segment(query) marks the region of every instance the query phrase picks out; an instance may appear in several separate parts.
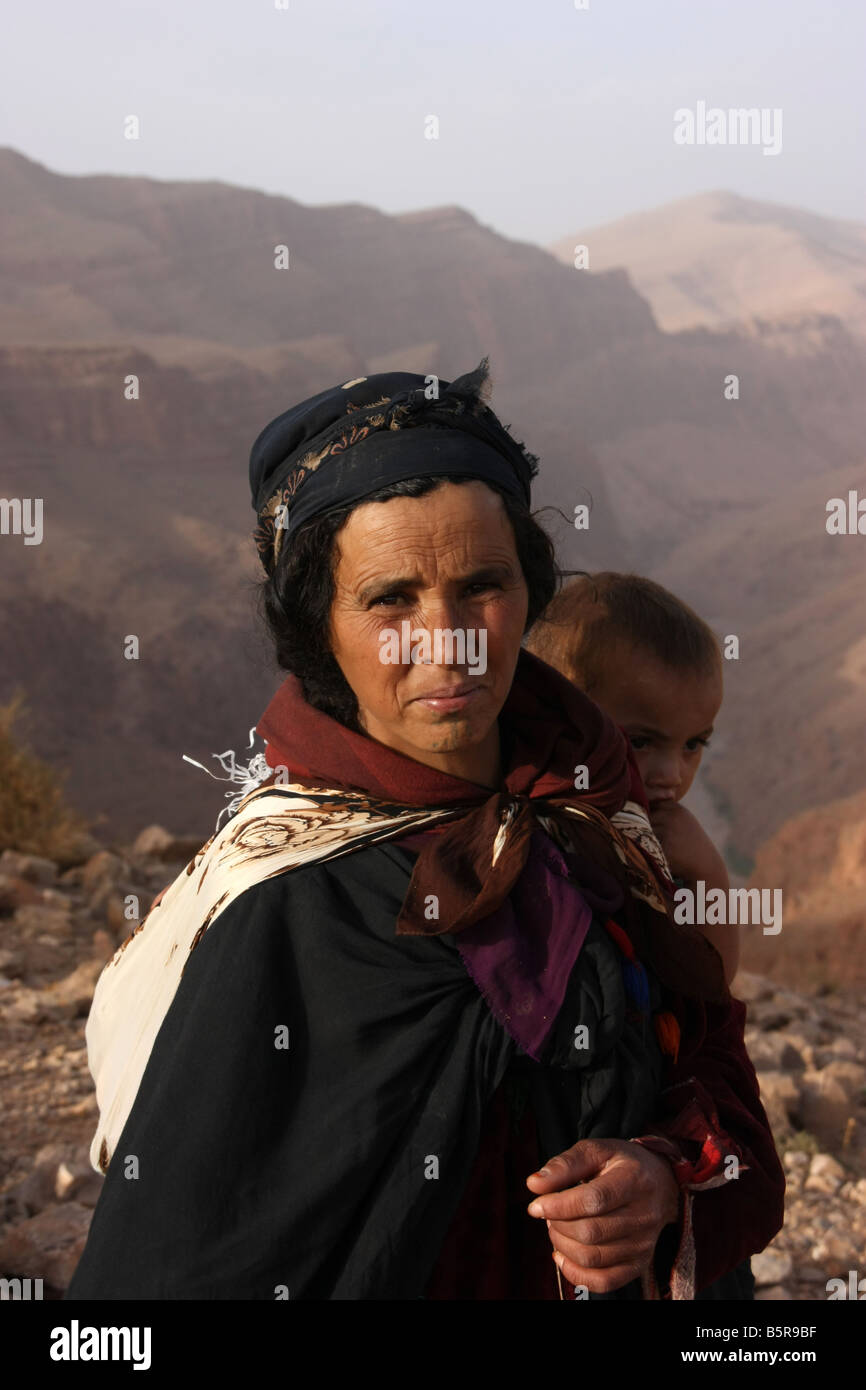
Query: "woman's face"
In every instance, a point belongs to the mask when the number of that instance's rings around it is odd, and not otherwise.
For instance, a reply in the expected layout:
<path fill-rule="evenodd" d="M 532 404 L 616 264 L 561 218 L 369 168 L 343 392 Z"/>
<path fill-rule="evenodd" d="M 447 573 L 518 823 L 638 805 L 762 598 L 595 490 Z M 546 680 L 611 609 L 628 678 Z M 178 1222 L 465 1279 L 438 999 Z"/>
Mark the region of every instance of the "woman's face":
<path fill-rule="evenodd" d="M 331 611 L 330 637 L 333 654 L 358 701 L 360 725 L 370 737 L 432 767 L 491 787 L 500 784 L 498 716 L 511 686 L 528 612 L 528 592 L 517 554 L 513 531 L 499 494 L 475 480 L 457 485 L 448 481 L 424 496 L 360 504 L 336 536 L 335 595 Z"/>

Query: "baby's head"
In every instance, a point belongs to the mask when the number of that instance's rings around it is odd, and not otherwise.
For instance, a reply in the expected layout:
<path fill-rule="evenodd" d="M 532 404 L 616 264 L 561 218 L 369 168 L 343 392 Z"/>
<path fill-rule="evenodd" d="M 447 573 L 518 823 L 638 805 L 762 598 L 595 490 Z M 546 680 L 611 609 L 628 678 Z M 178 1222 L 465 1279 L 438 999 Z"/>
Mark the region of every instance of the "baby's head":
<path fill-rule="evenodd" d="M 530 651 L 562 672 L 595 701 L 625 730 L 634 750 L 651 809 L 668 800 L 680 801 L 692 784 L 720 707 L 723 693 L 721 652 L 716 636 L 697 614 L 662 586 L 636 575 L 607 572 L 581 577 L 564 588 L 533 627 L 526 644 Z"/>

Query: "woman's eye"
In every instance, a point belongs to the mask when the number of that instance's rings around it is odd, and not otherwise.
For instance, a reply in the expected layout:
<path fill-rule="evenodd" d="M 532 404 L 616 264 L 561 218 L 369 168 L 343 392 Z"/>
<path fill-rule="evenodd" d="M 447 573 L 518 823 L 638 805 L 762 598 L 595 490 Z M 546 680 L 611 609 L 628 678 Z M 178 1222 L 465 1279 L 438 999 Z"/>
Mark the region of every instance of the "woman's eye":
<path fill-rule="evenodd" d="M 370 601 L 369 607 L 373 608 L 379 606 L 392 607 L 396 604 L 408 602 L 407 595 L 399 591 L 394 591 L 382 595 Z M 466 586 L 466 591 L 474 596 L 478 592 L 483 592 L 495 589 L 500 590 L 502 585 L 491 580 L 490 582 L 480 582 Z"/>
<path fill-rule="evenodd" d="M 374 607 L 381 605 L 388 606 L 393 606 L 394 603 L 405 599 L 404 595 L 400 593 L 389 593 L 378 597 L 372 600 L 369 606 Z"/>
<path fill-rule="evenodd" d="M 633 749 L 640 750 L 649 744 L 649 737 L 634 735 L 628 738 Z"/>

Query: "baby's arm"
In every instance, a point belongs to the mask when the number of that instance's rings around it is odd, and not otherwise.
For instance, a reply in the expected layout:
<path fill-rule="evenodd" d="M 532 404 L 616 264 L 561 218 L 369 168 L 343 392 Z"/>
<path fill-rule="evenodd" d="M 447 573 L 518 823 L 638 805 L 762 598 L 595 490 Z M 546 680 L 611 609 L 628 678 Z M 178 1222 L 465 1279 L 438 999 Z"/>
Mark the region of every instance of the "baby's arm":
<path fill-rule="evenodd" d="M 703 879 L 707 889 L 720 888 L 728 898 L 729 878 L 724 861 L 694 815 L 679 803 L 669 801 L 651 812 L 651 822 L 664 849 L 674 876 L 680 878 L 694 890 L 698 881 Z M 699 928 L 723 958 L 726 979 L 729 986 L 737 970 L 739 961 L 739 929 L 737 925 L 703 925 Z"/>

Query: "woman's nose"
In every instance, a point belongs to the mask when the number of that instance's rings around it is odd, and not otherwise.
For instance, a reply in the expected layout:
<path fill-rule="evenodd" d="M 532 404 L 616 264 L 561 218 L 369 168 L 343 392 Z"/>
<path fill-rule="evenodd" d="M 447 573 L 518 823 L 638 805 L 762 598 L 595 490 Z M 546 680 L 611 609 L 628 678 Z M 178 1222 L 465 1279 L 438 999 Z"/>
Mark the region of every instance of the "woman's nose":
<path fill-rule="evenodd" d="M 437 629 L 442 631 L 462 629 L 466 619 L 466 615 L 459 600 L 448 596 L 430 598 L 422 605 L 417 624 L 433 633 Z"/>

